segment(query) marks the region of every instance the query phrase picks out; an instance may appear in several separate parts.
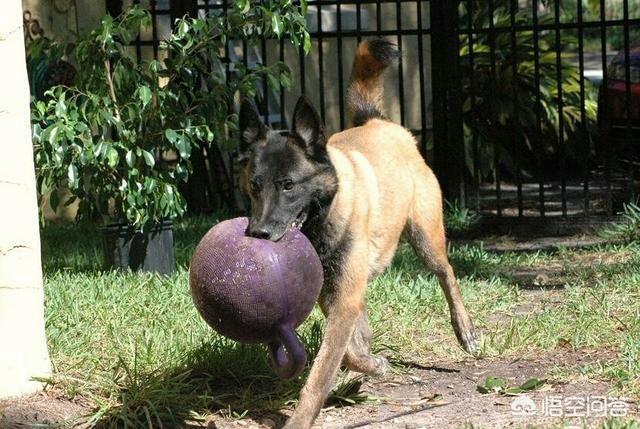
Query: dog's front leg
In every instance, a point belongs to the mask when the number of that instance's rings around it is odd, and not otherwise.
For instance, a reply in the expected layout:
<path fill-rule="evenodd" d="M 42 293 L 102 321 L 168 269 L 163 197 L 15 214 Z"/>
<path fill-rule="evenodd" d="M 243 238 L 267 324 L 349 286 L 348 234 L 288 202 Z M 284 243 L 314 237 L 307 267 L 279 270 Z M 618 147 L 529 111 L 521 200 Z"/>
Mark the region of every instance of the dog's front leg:
<path fill-rule="evenodd" d="M 364 306 L 364 296 L 367 282 L 366 265 L 356 270 L 352 265 L 344 279 L 338 283 L 338 288 L 328 300 L 330 303 L 327 309 L 327 323 L 323 340 L 307 381 L 300 394 L 299 404 L 285 426 L 285 429 L 307 429 L 312 425 L 327 397 L 343 358 L 358 318 Z"/>

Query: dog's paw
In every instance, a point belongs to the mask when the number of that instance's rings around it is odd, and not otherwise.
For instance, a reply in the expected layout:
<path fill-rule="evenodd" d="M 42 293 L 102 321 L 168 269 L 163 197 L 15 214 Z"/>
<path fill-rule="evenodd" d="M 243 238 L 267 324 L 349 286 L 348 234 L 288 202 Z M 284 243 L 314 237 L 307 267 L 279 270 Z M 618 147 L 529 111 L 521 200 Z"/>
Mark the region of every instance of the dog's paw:
<path fill-rule="evenodd" d="M 387 359 L 381 356 L 371 354 L 354 361 L 346 359 L 343 363 L 350 371 L 363 374 L 374 377 L 380 377 L 385 375 L 388 371 L 390 365 Z"/>
<path fill-rule="evenodd" d="M 381 356 L 373 355 L 372 359 L 375 363 L 372 371 L 367 374 L 374 377 L 381 377 L 387 374 L 390 367 L 390 365 L 388 361 L 385 357 Z"/>
<path fill-rule="evenodd" d="M 475 355 L 479 352 L 480 348 L 480 343 L 479 338 L 474 328 L 472 328 L 460 333 L 456 332 L 459 341 L 464 350 L 470 354 Z"/>
<path fill-rule="evenodd" d="M 452 317 L 452 324 L 456 336 L 463 349 L 469 353 L 475 355 L 479 350 L 480 346 L 474 325 L 468 317 Z"/>

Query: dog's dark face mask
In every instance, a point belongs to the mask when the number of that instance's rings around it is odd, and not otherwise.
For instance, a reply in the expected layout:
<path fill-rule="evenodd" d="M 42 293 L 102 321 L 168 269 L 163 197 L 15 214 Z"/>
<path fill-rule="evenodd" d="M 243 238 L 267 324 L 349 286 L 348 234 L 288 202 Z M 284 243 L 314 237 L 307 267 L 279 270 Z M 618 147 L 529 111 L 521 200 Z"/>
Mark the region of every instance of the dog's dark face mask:
<path fill-rule="evenodd" d="M 288 131 L 274 131 L 263 124 L 257 111 L 251 102 L 245 100 L 242 105 L 240 115 L 241 151 L 241 188 L 251 201 L 251 214 L 247 234 L 255 237 L 277 241 L 291 228 L 301 228 L 310 213 L 325 201 L 329 195 L 334 195 L 337 182 L 333 168 L 326 152 L 325 139 L 318 114 L 305 98 L 301 97 L 295 107 L 292 129 Z"/>

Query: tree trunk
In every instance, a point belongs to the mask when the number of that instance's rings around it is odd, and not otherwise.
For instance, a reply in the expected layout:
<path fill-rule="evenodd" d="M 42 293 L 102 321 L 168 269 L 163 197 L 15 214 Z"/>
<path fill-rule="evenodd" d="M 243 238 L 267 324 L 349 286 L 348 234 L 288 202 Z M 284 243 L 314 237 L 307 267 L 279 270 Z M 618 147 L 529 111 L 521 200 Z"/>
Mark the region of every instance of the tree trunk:
<path fill-rule="evenodd" d="M 44 329 L 43 285 L 35 176 L 30 126 L 29 96 L 22 24 L 22 9 L 21 0 L 4 0 L 0 17 L 0 57 L 4 60 L 0 70 L 0 137 L 4 155 L 0 157 L 0 197 L 3 201 L 0 213 L 0 398 L 21 395 L 37 391 L 42 385 L 32 378 L 48 376 L 51 370 Z"/>

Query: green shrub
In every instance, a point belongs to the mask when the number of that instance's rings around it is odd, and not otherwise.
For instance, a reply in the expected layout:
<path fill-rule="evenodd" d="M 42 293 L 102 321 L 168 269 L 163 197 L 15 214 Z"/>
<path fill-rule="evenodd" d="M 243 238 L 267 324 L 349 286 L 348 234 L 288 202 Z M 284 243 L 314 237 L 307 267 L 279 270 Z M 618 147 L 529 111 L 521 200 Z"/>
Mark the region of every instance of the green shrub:
<path fill-rule="evenodd" d="M 305 4 L 295 5 L 287 0 L 266 3 L 245 1 L 236 1 L 225 16 L 209 16 L 203 19 L 186 18 L 176 21 L 174 35 L 160 46 L 169 55 L 162 63 L 157 60 L 137 62 L 131 56 L 130 45 L 142 28 L 150 25 L 150 14 L 137 7 L 127 10 L 120 18 L 104 17 L 99 27 L 78 42 L 70 55 L 78 70 L 74 86 L 57 86 L 46 92 L 46 100 L 34 101 L 32 105 L 33 131 L 39 193 L 67 186 L 71 194 L 70 201 L 80 199 L 78 215 L 107 223 L 125 223 L 140 228 L 160 220 L 177 218 L 185 213 L 186 205 L 177 188 L 178 183 L 186 181 L 191 169 L 189 158 L 194 147 L 216 145 L 228 149 L 233 148 L 237 118 L 232 100 L 239 94 L 252 95 L 259 80 L 264 78 L 272 86 L 291 85 L 290 70 L 282 63 L 249 69 L 240 62 L 228 64 L 230 72 L 224 73 L 227 64 L 222 56 L 228 39 L 245 40 L 250 46 L 262 37 L 280 37 L 286 33 L 297 46 L 310 47 L 309 36 L 304 27 Z M 56 192 L 52 192 L 51 204 L 54 209 L 60 204 Z"/>

